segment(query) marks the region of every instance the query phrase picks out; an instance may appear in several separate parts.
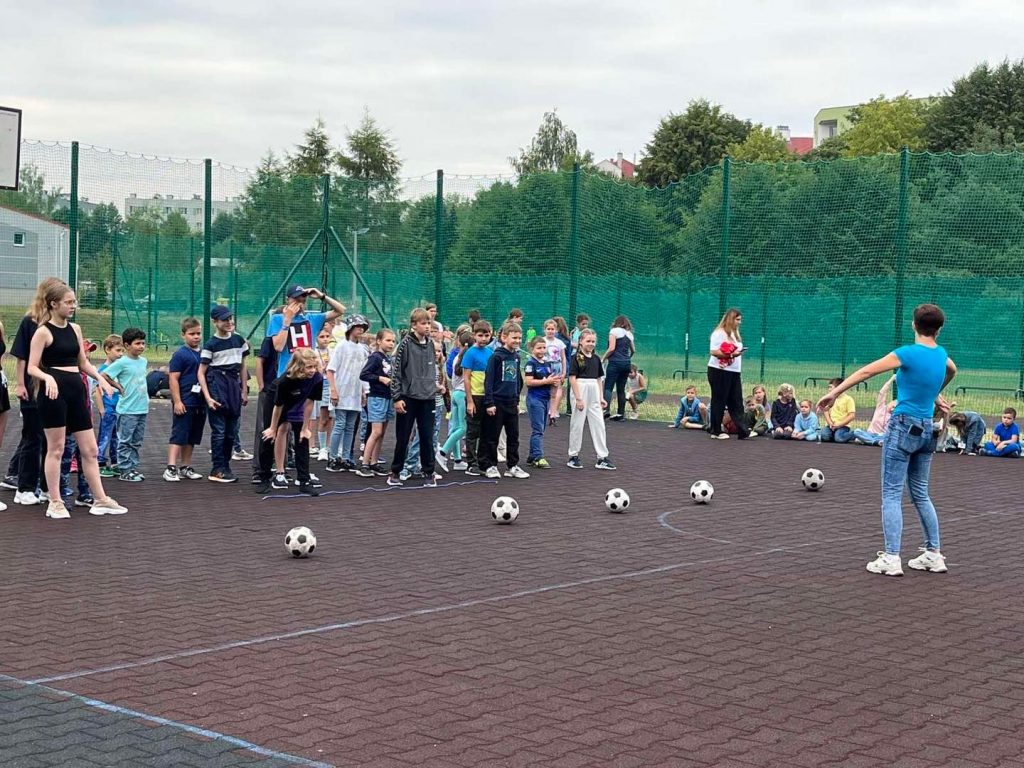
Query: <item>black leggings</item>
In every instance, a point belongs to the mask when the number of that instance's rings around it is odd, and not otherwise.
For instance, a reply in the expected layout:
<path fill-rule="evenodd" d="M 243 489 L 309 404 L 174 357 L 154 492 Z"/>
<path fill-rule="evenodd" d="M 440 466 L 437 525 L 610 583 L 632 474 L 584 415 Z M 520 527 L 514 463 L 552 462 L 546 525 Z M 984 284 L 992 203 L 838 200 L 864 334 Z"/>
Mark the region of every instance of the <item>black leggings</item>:
<path fill-rule="evenodd" d="M 737 430 L 738 439 L 745 439 L 749 434 L 744 419 L 744 410 L 741 377 L 740 373 L 722 370 L 708 366 L 708 379 L 711 391 L 710 416 L 710 430 L 712 435 L 718 435 L 721 431 L 723 416 L 727 407 Z"/>

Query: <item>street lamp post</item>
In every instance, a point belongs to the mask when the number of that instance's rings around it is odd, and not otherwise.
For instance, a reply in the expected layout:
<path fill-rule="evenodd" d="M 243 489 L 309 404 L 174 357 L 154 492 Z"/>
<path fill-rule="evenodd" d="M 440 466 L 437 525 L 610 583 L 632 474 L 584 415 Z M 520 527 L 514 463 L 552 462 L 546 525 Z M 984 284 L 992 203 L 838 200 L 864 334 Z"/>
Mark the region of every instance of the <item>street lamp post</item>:
<path fill-rule="evenodd" d="M 351 280 L 351 303 L 350 308 L 354 311 L 356 303 L 357 289 L 357 281 L 356 272 L 358 268 L 358 236 L 368 233 L 369 229 L 367 226 L 356 230 L 348 230 L 352 233 L 353 239 L 353 253 L 352 260 L 353 272 Z"/>

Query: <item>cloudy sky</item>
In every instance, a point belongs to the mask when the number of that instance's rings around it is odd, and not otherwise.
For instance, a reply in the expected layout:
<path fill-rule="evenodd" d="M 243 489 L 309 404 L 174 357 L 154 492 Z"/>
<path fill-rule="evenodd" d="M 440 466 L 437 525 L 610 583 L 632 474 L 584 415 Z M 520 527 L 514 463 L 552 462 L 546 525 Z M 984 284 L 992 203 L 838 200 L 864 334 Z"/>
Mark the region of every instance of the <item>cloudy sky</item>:
<path fill-rule="evenodd" d="M 509 174 L 507 156 L 530 140 L 544 112 L 554 107 L 596 157 L 640 156 L 660 118 L 699 97 L 709 98 L 739 116 L 769 125 L 789 124 L 794 135 L 810 135 L 813 115 L 820 107 L 858 103 L 882 93 L 938 94 L 978 62 L 1022 57 L 1023 5 L 985 0 L 797 3 L 580 0 L 330 1 L 204 0 L 0 1 L 5 37 L 0 79 L 0 104 L 23 108 L 25 138 L 69 140 L 155 155 L 201 158 L 252 167 L 268 149 L 288 150 L 319 115 L 338 142 L 366 109 L 392 132 L 409 177 L 443 168 L 450 174 Z"/>

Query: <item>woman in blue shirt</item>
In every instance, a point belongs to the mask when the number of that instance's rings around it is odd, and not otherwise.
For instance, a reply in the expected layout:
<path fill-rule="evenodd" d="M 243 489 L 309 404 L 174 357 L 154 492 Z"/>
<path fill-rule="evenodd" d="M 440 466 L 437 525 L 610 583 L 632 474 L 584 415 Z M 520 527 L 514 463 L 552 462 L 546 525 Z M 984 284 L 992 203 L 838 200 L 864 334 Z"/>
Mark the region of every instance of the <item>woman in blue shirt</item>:
<path fill-rule="evenodd" d="M 882 463 L 882 517 L 885 547 L 866 567 L 869 572 L 892 576 L 903 576 L 900 554 L 902 527 L 902 490 L 907 486 L 923 527 L 925 540 L 921 555 L 907 562 L 912 569 L 944 573 L 947 569 L 941 552 L 937 513 L 929 495 L 929 474 L 936 441 L 931 418 L 937 406 L 946 414 L 950 405 L 939 395 L 956 374 L 956 366 L 936 339 L 946 319 L 942 310 L 934 304 L 922 304 L 915 308 L 913 315 L 914 344 L 900 347 L 882 358 L 859 369 L 817 402 L 820 409 L 828 409 L 840 394 L 876 375 L 895 369 L 899 398 L 883 438 Z"/>

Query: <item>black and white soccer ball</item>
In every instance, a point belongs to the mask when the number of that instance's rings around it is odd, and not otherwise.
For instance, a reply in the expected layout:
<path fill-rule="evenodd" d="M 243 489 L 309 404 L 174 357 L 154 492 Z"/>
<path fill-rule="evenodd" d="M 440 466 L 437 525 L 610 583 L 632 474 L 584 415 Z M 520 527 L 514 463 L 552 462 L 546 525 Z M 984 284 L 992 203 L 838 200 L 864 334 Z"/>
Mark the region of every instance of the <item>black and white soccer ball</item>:
<path fill-rule="evenodd" d="M 809 468 L 802 475 L 801 481 L 806 490 L 811 491 L 816 491 L 822 488 L 825 482 L 824 474 L 821 470 L 813 468 Z"/>
<path fill-rule="evenodd" d="M 285 542 L 286 549 L 294 558 L 304 558 L 313 553 L 316 547 L 316 538 L 314 534 L 308 527 L 303 526 L 299 526 L 290 530 L 286 535 Z"/>
<path fill-rule="evenodd" d="M 517 502 L 514 498 L 507 496 L 499 496 L 493 502 L 491 506 L 491 515 L 493 520 L 500 524 L 509 524 L 515 521 L 519 514 L 519 506 Z"/>
<path fill-rule="evenodd" d="M 630 504 L 630 497 L 622 488 L 613 488 L 606 493 L 605 504 L 608 510 L 612 512 L 621 513 L 626 511 Z"/>
<path fill-rule="evenodd" d="M 703 480 L 698 480 L 690 487 L 690 494 L 691 498 L 695 503 L 702 504 L 709 503 L 713 497 L 714 493 L 714 489 L 710 482 Z"/>

